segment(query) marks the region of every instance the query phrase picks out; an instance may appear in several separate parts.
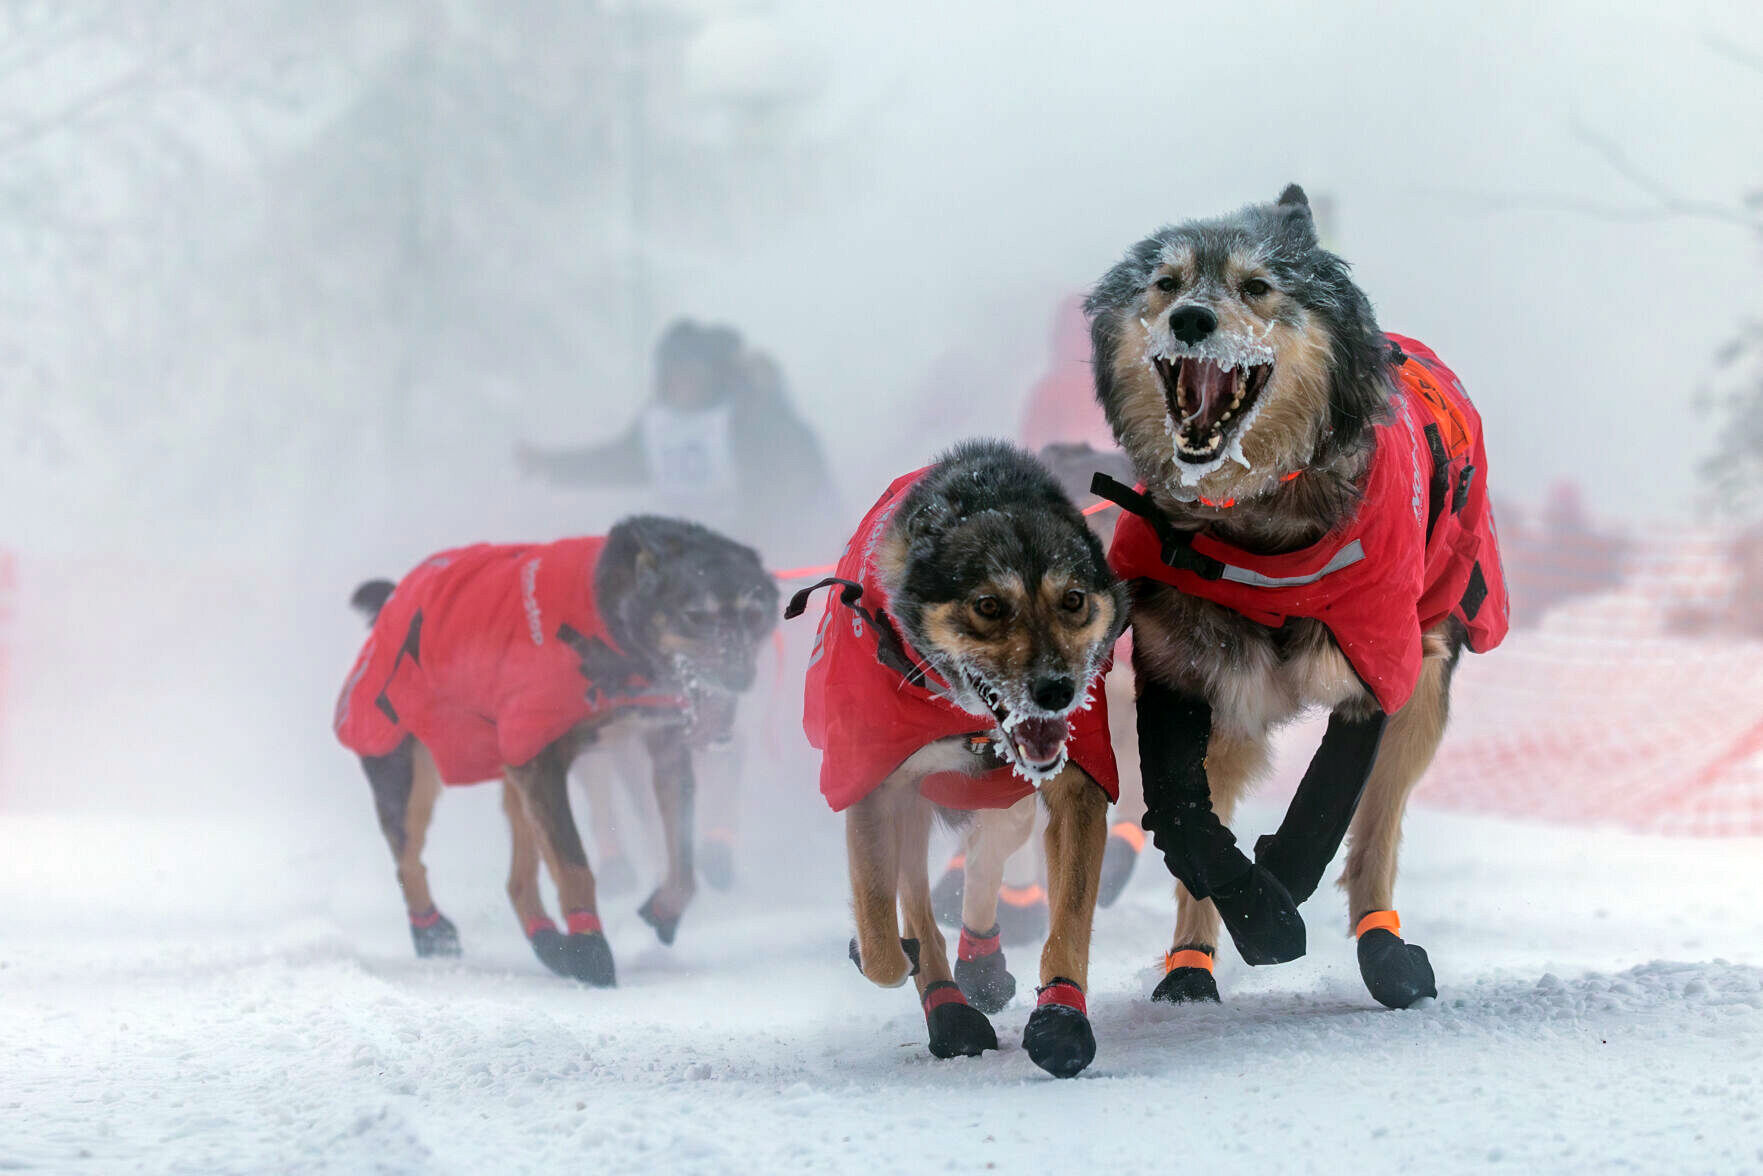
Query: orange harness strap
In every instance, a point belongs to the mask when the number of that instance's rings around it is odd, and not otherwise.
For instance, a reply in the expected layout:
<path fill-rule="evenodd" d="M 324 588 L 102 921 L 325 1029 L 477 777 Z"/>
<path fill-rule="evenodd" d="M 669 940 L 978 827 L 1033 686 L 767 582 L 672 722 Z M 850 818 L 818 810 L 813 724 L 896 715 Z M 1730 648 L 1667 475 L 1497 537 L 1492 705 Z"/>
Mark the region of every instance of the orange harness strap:
<path fill-rule="evenodd" d="M 1233 497 L 1217 501 L 1200 496 L 1199 501 L 1209 507 L 1216 509 L 1226 509 L 1234 506 L 1237 500 Z M 1281 483 L 1289 482 L 1300 476 L 1303 470 L 1294 470 L 1281 477 Z"/>
<path fill-rule="evenodd" d="M 1179 968 L 1194 968 L 1201 969 L 1209 973 L 1213 971 L 1214 959 L 1211 953 L 1197 949 L 1170 950 L 1164 954 L 1165 975 Z"/>
<path fill-rule="evenodd" d="M 1356 938 L 1362 936 L 1368 931 L 1376 929 L 1387 930 L 1400 939 L 1401 929 L 1399 915 L 1395 910 L 1371 911 L 1358 922 L 1354 933 Z"/>

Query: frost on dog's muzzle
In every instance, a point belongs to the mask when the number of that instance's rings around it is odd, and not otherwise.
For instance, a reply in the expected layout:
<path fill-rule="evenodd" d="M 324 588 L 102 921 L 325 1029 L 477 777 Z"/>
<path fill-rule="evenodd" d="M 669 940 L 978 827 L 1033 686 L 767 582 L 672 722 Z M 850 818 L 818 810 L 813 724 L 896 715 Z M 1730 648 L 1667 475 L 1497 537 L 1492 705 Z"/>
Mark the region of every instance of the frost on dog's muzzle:
<path fill-rule="evenodd" d="M 1067 765 L 1075 715 L 1093 705 L 1098 673 L 1092 672 L 1086 676 L 1084 689 L 1072 706 L 1061 712 L 1036 711 L 1029 707 L 1013 708 L 1006 701 L 1003 693 L 977 673 L 961 670 L 961 679 L 983 702 L 998 725 L 992 738 L 994 755 L 1018 776 L 1037 786 L 1057 777 Z"/>
<path fill-rule="evenodd" d="M 1143 360 L 1157 377 L 1165 398 L 1165 429 L 1171 444 L 1177 478 L 1182 485 L 1192 487 L 1227 461 L 1235 460 L 1246 469 L 1250 467 L 1241 444 L 1260 412 L 1261 394 L 1272 376 L 1275 350 L 1260 339 L 1245 335 L 1212 335 L 1194 346 L 1152 333 Z"/>

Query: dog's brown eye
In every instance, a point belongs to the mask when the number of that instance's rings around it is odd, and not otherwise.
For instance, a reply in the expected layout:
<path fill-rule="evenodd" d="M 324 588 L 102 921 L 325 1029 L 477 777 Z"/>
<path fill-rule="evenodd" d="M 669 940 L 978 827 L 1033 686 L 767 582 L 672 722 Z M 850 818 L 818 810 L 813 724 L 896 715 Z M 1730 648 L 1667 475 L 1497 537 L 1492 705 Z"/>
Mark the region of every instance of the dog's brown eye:
<path fill-rule="evenodd" d="M 995 620 L 1003 615 L 1003 606 L 1000 600 L 993 596 L 982 596 L 975 600 L 972 607 L 980 617 L 990 620 Z"/>
<path fill-rule="evenodd" d="M 1171 275 L 1165 275 L 1155 280 L 1153 284 L 1157 290 L 1167 294 L 1176 292 L 1179 288 L 1179 279 Z"/>
<path fill-rule="evenodd" d="M 1268 282 L 1259 278 L 1252 278 L 1243 283 L 1242 291 L 1245 296 L 1252 298 L 1259 298 L 1271 292 L 1272 288 Z"/>
<path fill-rule="evenodd" d="M 1086 595 L 1082 590 L 1072 589 L 1065 593 L 1061 603 L 1064 609 L 1073 613 L 1081 611 L 1085 606 L 1087 599 Z"/>

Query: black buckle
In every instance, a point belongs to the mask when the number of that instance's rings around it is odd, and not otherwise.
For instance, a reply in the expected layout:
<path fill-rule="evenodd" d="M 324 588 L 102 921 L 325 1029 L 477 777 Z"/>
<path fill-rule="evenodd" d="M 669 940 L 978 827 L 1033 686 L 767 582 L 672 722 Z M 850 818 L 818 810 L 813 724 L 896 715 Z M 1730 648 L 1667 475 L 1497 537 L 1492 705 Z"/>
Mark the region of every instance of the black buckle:
<path fill-rule="evenodd" d="M 1221 580 L 1227 565 L 1192 549 L 1193 533 L 1178 531 L 1149 497 L 1101 472 L 1095 472 L 1090 492 L 1147 521 L 1161 542 L 1161 559 L 1169 567 L 1188 571 L 1208 581 Z"/>

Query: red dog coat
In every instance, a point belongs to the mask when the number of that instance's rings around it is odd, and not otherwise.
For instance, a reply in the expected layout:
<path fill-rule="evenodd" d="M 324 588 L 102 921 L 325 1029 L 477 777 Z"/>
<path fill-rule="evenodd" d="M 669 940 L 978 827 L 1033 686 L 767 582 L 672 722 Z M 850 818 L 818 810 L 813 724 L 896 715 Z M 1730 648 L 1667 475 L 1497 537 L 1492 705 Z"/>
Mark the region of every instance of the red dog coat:
<path fill-rule="evenodd" d="M 1386 714 L 1396 712 L 1413 694 L 1422 664 L 1422 633 L 1454 614 L 1467 626 L 1470 649 L 1483 653 L 1498 645 L 1508 630 L 1509 608 L 1486 481 L 1487 466 L 1480 418 L 1455 375 L 1422 343 L 1394 334 L 1387 336 L 1400 352 L 1392 420 L 1376 427 L 1376 447 L 1357 515 L 1312 547 L 1281 555 L 1257 555 L 1201 534 L 1192 538 L 1192 550 L 1213 564 L 1203 572 L 1166 563 L 1160 538 L 1148 520 L 1130 512 L 1121 515 L 1109 559 L 1122 578 L 1149 578 L 1222 605 L 1271 628 L 1297 616 L 1322 621 Z"/>
<path fill-rule="evenodd" d="M 966 712 L 941 695 L 946 686 L 904 641 L 886 613 L 888 602 L 875 570 L 875 550 L 896 508 L 926 469 L 896 478 L 863 519 L 837 564 L 836 577 L 861 586 L 860 597 L 848 591 L 829 595 L 806 677 L 804 728 L 811 744 L 823 752 L 820 789 L 834 811 L 841 811 L 865 797 L 914 752 L 934 741 L 955 736 L 989 736 L 996 727 L 991 720 Z M 972 777 L 956 772 L 935 773 L 924 780 L 920 792 L 939 806 L 968 810 L 1007 808 L 1034 792 L 1034 786 L 1006 766 Z M 1072 713 L 1067 756 L 1103 788 L 1111 802 L 1118 798 L 1118 774 L 1110 740 L 1105 692 L 1099 675 L 1090 685 L 1090 708 Z"/>
<path fill-rule="evenodd" d="M 622 708 L 684 709 L 683 698 L 654 692 L 615 646 L 594 600 L 594 573 L 606 539 L 592 536 L 539 545 L 478 545 L 437 553 L 404 578 L 380 613 L 339 697 L 334 724 L 338 740 L 361 756 L 387 755 L 413 735 L 429 750 L 445 783 L 466 784 L 500 776 L 504 765 L 522 765 L 582 721 Z"/>

